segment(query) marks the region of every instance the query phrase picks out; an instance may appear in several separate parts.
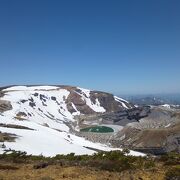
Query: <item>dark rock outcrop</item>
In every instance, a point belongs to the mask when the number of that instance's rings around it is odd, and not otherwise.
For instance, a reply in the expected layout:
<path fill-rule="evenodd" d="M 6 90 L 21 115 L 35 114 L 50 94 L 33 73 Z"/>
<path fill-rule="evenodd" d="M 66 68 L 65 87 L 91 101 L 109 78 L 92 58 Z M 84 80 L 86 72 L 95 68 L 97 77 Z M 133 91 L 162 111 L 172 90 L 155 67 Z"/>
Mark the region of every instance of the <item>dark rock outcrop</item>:
<path fill-rule="evenodd" d="M 2 100 L 0 100 L 0 112 L 3 113 L 4 112 L 12 109 L 12 105 L 11 105 L 10 101 Z"/>
<path fill-rule="evenodd" d="M 96 113 L 87 105 L 85 100 L 81 98 L 83 97 L 81 95 L 82 93 L 85 97 L 90 99 L 92 103 L 96 104 L 97 102 L 95 101 L 98 101 L 101 106 L 107 111 L 105 112 L 112 112 L 120 110 L 124 110 L 128 108 L 134 108 L 134 105 L 133 105 L 122 100 L 123 104 L 119 101 L 116 101 L 113 95 L 112 94 L 98 91 L 90 91 L 89 96 L 89 97 L 81 91 L 82 90 L 75 87 L 66 87 L 67 90 L 71 92 L 70 93 L 67 99 L 66 98 L 67 107 L 70 112 L 74 112 L 73 108 L 72 103 L 76 106 L 77 110 L 81 112 L 81 114 L 88 114 L 86 115 L 98 114 Z M 122 105 L 125 104 L 127 108 L 126 108 Z M 65 88 L 64 86 L 63 88 Z"/>
<path fill-rule="evenodd" d="M 138 122 L 141 118 L 146 117 L 149 115 L 150 111 L 150 107 L 149 106 L 146 106 L 142 107 L 135 107 L 130 109 L 122 110 L 111 112 L 101 113 L 103 114 L 89 115 L 90 116 L 86 115 L 78 118 L 84 121 L 95 121 L 99 122 L 100 119 L 101 121 L 101 123 L 108 124 L 114 124 L 124 126 L 129 123 L 134 122 Z"/>
<path fill-rule="evenodd" d="M 89 114 L 96 113 L 87 105 L 86 104 L 86 103 L 76 91 L 70 91 L 70 93 L 67 99 L 66 100 L 67 107 L 68 109 L 71 113 L 76 111 L 74 109 L 74 107 L 73 109 L 72 103 L 75 105 L 77 110 L 84 114 Z"/>
<path fill-rule="evenodd" d="M 127 122 L 126 124 L 130 122 L 128 121 L 137 121 L 144 117 L 148 116 L 148 115 L 150 112 L 150 107 L 146 106 L 144 107 L 137 107 L 130 109 L 118 111 L 110 113 L 107 113 L 101 116 L 102 119 L 107 122 L 109 121 L 113 124 L 126 125 L 121 123 L 123 122 L 121 121 L 126 120 Z"/>

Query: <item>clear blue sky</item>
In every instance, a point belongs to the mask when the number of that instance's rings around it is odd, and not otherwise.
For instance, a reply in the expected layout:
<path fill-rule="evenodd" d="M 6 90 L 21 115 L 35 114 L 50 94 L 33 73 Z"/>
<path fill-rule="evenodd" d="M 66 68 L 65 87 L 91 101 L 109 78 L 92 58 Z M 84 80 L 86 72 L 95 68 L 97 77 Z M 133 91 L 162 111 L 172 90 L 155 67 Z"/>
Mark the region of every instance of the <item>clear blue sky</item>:
<path fill-rule="evenodd" d="M 86 0 L 0 0 L 0 86 L 12 84 L 64 84 L 75 85 L 87 88 L 100 90 L 123 94 L 134 93 L 167 93 L 180 92 L 180 0 Z"/>

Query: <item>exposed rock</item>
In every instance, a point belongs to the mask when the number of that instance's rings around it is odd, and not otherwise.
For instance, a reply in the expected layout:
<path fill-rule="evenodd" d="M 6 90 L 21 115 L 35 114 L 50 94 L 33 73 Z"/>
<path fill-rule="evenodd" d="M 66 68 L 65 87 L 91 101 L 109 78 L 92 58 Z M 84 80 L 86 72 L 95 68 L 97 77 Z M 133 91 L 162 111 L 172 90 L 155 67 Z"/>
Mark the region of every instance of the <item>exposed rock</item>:
<path fill-rule="evenodd" d="M 2 100 L 0 100 L 0 111 L 1 113 L 12 109 L 12 105 L 11 105 L 10 101 Z"/>
<path fill-rule="evenodd" d="M 0 91 L 0 97 L 3 97 L 4 96 L 4 92 Z"/>
<path fill-rule="evenodd" d="M 34 102 L 34 99 L 32 97 L 28 99 L 30 102 Z"/>
<path fill-rule="evenodd" d="M 161 154 L 166 152 L 175 151 L 180 152 L 180 124 L 178 124 L 173 127 L 157 129 L 145 129 L 147 130 L 136 129 L 131 127 L 127 127 L 125 128 L 114 137 L 114 143 L 112 140 L 112 144 L 116 146 L 118 145 L 121 146 L 148 153 L 155 154 Z"/>
<path fill-rule="evenodd" d="M 0 127 L 4 127 L 18 129 L 22 129 L 31 130 L 35 130 L 24 126 L 23 126 L 11 124 L 4 124 L 0 123 Z"/>
<path fill-rule="evenodd" d="M 67 107 L 70 113 L 72 113 L 76 112 L 76 111 L 72 105 L 71 101 L 70 103 L 69 101 L 67 104 Z"/>
<path fill-rule="evenodd" d="M 129 123 L 136 122 L 138 122 L 141 118 L 146 117 L 147 117 L 150 112 L 150 108 L 149 106 L 146 106 L 142 107 L 137 107 L 125 110 L 121 110 L 113 112 L 108 112 L 101 114 L 90 115 L 80 116 L 79 119 L 85 121 L 93 121 L 100 122 L 106 124 L 115 124 L 119 125 L 124 126 Z"/>
<path fill-rule="evenodd" d="M 157 155 L 173 151 L 180 152 L 180 115 L 179 111 L 169 110 L 160 109 L 156 107 L 151 108 L 147 106 L 141 107 L 129 109 L 129 110 L 113 112 L 114 113 L 105 113 L 100 115 L 82 116 L 79 124 L 81 128 L 84 128 L 86 123 L 90 126 L 91 122 L 98 124 L 117 124 L 125 127 L 120 131 L 116 133 L 109 133 L 105 134 L 101 133 L 79 132 L 78 135 L 83 137 L 94 142 L 98 142 L 108 144 L 106 145 L 110 144 L 114 147 L 120 147 L 125 148 L 132 149 L 143 152 Z"/>
<path fill-rule="evenodd" d="M 14 141 L 17 136 L 15 134 L 7 133 L 0 132 L 0 142 L 14 142 Z"/>
<path fill-rule="evenodd" d="M 29 106 L 31 106 L 32 108 L 37 105 L 34 102 L 29 102 Z M 42 102 L 43 103 L 43 102 Z M 43 105 L 44 105 L 44 104 Z"/>
<path fill-rule="evenodd" d="M 32 94 L 36 97 L 40 94 L 38 93 L 37 93 Z"/>
<path fill-rule="evenodd" d="M 81 114 L 85 114 L 89 115 L 96 114 L 88 105 L 87 106 L 85 100 L 83 100 L 80 94 L 83 94 L 85 97 L 90 99 L 94 104 L 98 101 L 102 107 L 107 111 L 105 112 L 111 112 L 127 109 L 122 106 L 122 103 L 115 100 L 113 95 L 112 94 L 98 91 L 90 91 L 90 95 L 89 97 L 79 89 L 74 87 L 66 87 L 69 92 L 70 90 L 70 93 L 67 99 L 66 98 L 67 107 L 70 112 L 74 112 L 73 108 L 72 103 L 76 106 L 77 110 L 81 112 Z M 128 103 L 125 101 L 122 102 L 129 108 L 133 108 L 134 107 L 132 104 Z"/>
<path fill-rule="evenodd" d="M 73 112 L 75 112 L 73 107 L 72 104 L 72 103 L 77 107 L 75 108 L 83 114 L 90 114 L 95 113 L 90 107 L 86 105 L 86 103 L 77 92 L 73 91 L 70 91 L 70 93 L 67 99 L 66 100 L 68 110 L 72 113 Z"/>
<path fill-rule="evenodd" d="M 51 95 L 51 99 L 55 101 L 56 101 L 56 97 L 52 96 Z"/>
<path fill-rule="evenodd" d="M 15 115 L 21 117 L 22 116 L 26 117 L 28 115 L 24 112 L 19 112 Z"/>
<path fill-rule="evenodd" d="M 24 103 L 28 101 L 29 100 L 22 100 L 19 102 Z"/>
<path fill-rule="evenodd" d="M 115 100 L 113 95 L 112 94 L 98 91 L 91 91 L 90 93 L 90 97 L 95 104 L 95 101 L 97 98 L 100 103 L 102 107 L 103 106 L 107 111 L 108 112 L 112 112 L 125 109 L 120 102 L 116 101 Z M 128 103 L 125 101 L 122 102 L 125 103 L 128 108 L 130 108 L 135 107 L 132 104 Z"/>

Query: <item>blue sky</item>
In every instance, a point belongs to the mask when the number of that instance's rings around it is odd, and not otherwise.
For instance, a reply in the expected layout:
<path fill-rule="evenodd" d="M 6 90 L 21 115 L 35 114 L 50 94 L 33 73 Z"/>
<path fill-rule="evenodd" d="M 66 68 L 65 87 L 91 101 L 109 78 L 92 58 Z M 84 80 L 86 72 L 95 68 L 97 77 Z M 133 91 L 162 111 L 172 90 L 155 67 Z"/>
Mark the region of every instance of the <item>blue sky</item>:
<path fill-rule="evenodd" d="M 151 0 L 147 1 L 143 0 L 128 0 L 124 1 L 118 0 L 93 0 L 89 1 L 81 0 L 68 0 L 64 1 L 56 0 L 33 0 L 27 1 L 21 0 L 0 0 L 0 86 L 12 84 L 62 84 L 75 85 L 87 88 L 112 92 L 121 94 L 162 93 L 173 93 L 180 92 L 180 0 Z"/>

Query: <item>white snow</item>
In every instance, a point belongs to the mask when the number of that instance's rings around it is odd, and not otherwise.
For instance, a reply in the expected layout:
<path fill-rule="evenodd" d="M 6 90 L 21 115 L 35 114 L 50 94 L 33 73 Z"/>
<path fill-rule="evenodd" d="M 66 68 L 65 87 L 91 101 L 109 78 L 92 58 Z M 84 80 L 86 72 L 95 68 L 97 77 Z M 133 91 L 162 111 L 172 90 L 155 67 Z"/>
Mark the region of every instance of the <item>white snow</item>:
<path fill-rule="evenodd" d="M 45 127 L 30 121 L 21 121 L 21 122 L 16 120 L 10 119 L 7 117 L 2 116 L 0 119 L 0 123 L 14 124 L 23 126 L 28 127 L 35 130 L 18 129 L 12 128 L 0 127 L 0 131 L 3 132 L 9 133 L 16 134 L 18 137 L 15 142 L 4 142 L 6 149 L 10 149 L 19 151 L 26 151 L 28 154 L 39 155 L 41 154 L 45 156 L 53 156 L 57 154 L 67 154 L 73 152 L 76 154 L 92 154 L 96 151 L 85 148 L 86 147 L 103 150 L 106 151 L 114 150 L 118 150 L 118 148 L 112 148 L 105 145 L 88 141 L 83 138 L 79 137 L 76 136 L 66 132 L 60 132 L 54 129 L 48 128 L 50 127 Z M 144 154 L 132 151 L 131 152 L 132 155 L 144 155 Z M 1 152 L 3 152 L 2 150 L 1 148 Z"/>
<path fill-rule="evenodd" d="M 61 122 L 58 120 L 64 121 L 68 118 L 69 120 L 74 121 L 72 114 L 67 110 L 67 107 L 65 101 L 68 95 L 69 95 L 69 91 L 68 91 L 64 89 L 58 89 L 60 90 L 46 91 L 41 91 L 43 90 L 37 91 L 30 90 L 26 91 L 14 91 L 6 92 L 5 96 L 1 99 L 11 101 L 13 108 L 11 111 L 8 111 L 4 112 L 4 115 L 9 116 L 14 116 L 19 112 L 31 113 L 31 116 L 23 117 L 28 120 L 35 121 L 36 123 L 43 124 L 48 122 L 48 125 L 51 125 L 52 128 L 57 128 L 58 124 L 51 120 L 53 119 L 58 122 Z M 45 97 L 46 102 L 43 103 L 47 105 L 45 107 L 42 102 L 42 101 L 39 96 L 40 94 L 45 96 Z M 27 99 L 31 99 L 32 97 L 35 104 L 36 105 L 32 108 L 29 104 L 30 101 Z M 22 103 L 18 103 L 22 100 L 27 100 L 29 101 Z M 56 101 L 52 100 L 51 99 L 52 96 L 56 97 Z M 38 97 L 37 97 L 32 94 L 37 93 L 39 94 L 39 95 Z M 65 130 L 61 124 L 61 129 L 59 130 Z M 52 114 L 55 117 L 51 117 Z M 58 101 L 59 105 L 57 103 Z M 50 117 L 52 118 L 47 118 Z M 70 128 L 66 129 L 67 130 Z"/>
<path fill-rule="evenodd" d="M 79 89 L 83 92 L 78 94 L 81 95 L 83 101 L 84 100 L 88 106 L 96 112 L 102 112 L 102 113 L 107 111 L 104 109 L 105 108 L 101 106 L 99 101 L 96 97 L 95 104 L 93 103 L 89 97 L 90 97 L 90 90 L 85 89 L 77 87 L 79 88 L 77 89 Z"/>
<path fill-rule="evenodd" d="M 165 128 L 166 128 L 171 126 L 171 123 L 170 123 L 166 125 Z"/>
<path fill-rule="evenodd" d="M 123 99 L 116 96 L 114 96 L 114 99 L 119 102 L 124 101 L 124 102 L 129 103 L 129 102 Z"/>
<path fill-rule="evenodd" d="M 5 91 L 21 91 L 24 90 L 22 91 L 36 90 L 47 90 L 58 89 L 58 87 L 54 86 L 14 86 L 10 87 L 2 90 Z"/>
<path fill-rule="evenodd" d="M 72 102 L 72 106 L 76 112 L 74 112 L 71 114 L 75 116 L 76 115 L 80 115 L 80 111 L 78 111 L 76 107 Z"/>
<path fill-rule="evenodd" d="M 122 106 L 127 109 L 128 109 L 128 108 L 125 103 L 121 101 Z"/>
<path fill-rule="evenodd" d="M 170 109 L 172 107 L 168 104 L 165 104 L 160 106 Z"/>
<path fill-rule="evenodd" d="M 124 108 L 129 109 L 125 103 L 125 102 L 128 103 L 129 103 L 129 102 L 123 99 L 116 96 L 114 96 L 114 99 L 119 102 L 121 103 Z"/>
<path fill-rule="evenodd" d="M 72 102 L 72 106 L 76 112 L 71 114 L 67 109 L 66 100 L 70 93 L 68 90 L 56 87 L 57 86 L 36 86 L 32 87 L 22 86 L 15 86 L 3 90 L 6 94 L 0 99 L 10 101 L 13 109 L 0 114 L 0 123 L 7 124 L 11 124 L 28 127 L 35 130 L 18 129 L 12 128 L 0 127 L 0 131 L 15 134 L 18 136 L 14 142 L 4 142 L 6 149 L 12 149 L 16 150 L 25 151 L 29 154 L 37 155 L 42 154 L 46 156 L 53 156 L 57 154 L 67 154 L 73 152 L 76 154 L 92 154 L 96 151 L 85 148 L 87 147 L 107 151 L 113 150 L 117 150 L 117 148 L 107 147 L 109 146 L 105 145 L 88 141 L 83 138 L 74 135 L 69 132 L 69 125 L 75 122 L 74 116 L 80 114 L 75 105 Z M 82 93 L 80 93 L 82 98 L 90 108 L 97 112 L 103 112 L 107 111 L 100 105 L 99 99 L 96 99 L 94 104 L 90 99 L 90 91 L 85 89 L 81 89 Z M 26 113 L 26 116 L 17 117 L 17 113 L 22 112 Z M 144 155 L 144 154 L 132 151 L 131 152 L 132 155 Z M 4 153 L 2 148 L 0 145 L 0 153 Z M 28 103 L 33 103 L 36 105 L 32 107 Z M 19 120 L 19 118 L 23 118 L 23 120 Z"/>

